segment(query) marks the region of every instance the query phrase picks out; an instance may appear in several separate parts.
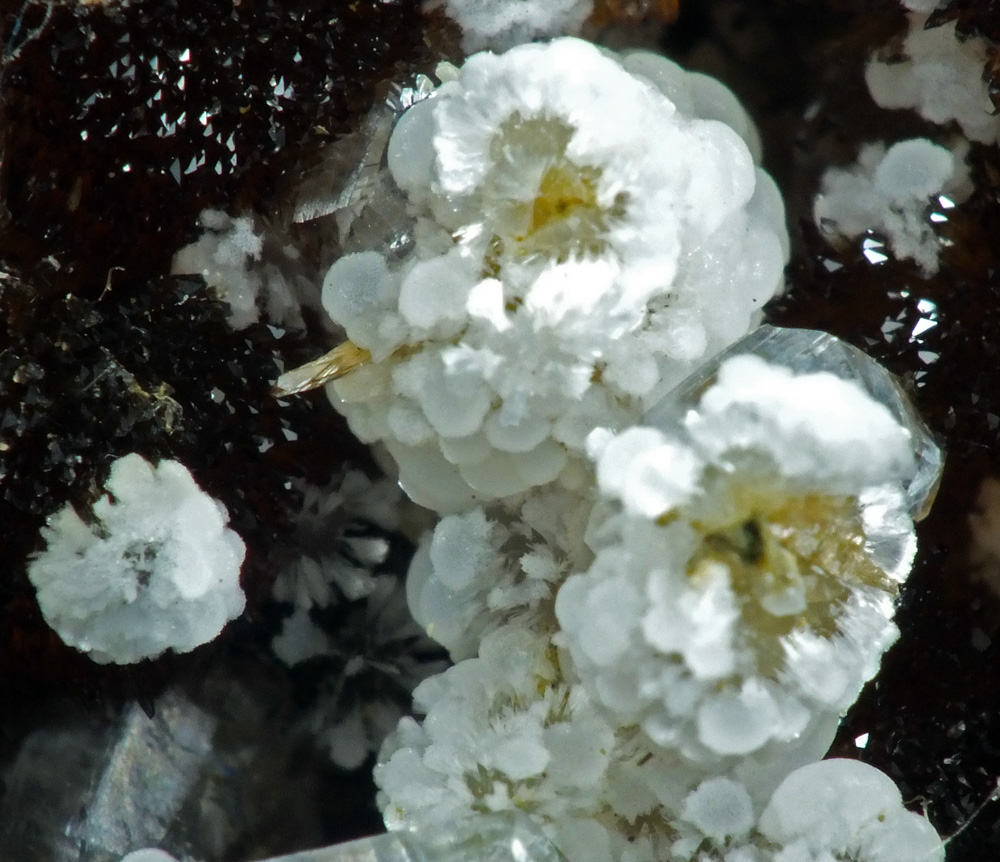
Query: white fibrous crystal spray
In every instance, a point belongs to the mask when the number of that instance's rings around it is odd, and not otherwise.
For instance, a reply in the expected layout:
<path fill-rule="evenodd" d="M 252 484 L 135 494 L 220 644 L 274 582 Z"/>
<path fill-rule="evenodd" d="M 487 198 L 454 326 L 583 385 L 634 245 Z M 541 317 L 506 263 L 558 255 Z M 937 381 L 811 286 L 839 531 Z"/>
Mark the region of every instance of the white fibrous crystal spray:
<path fill-rule="evenodd" d="M 1000 138 L 1000 120 L 996 116 L 983 71 L 988 55 L 986 42 L 980 37 L 959 38 L 954 22 L 926 29 L 927 15 L 914 12 L 909 15 L 909 29 L 902 46 L 905 59 L 873 57 L 866 68 L 865 76 L 870 93 L 877 104 L 888 109 L 913 109 L 926 119 L 939 125 L 955 121 L 969 140 L 984 143 L 996 143 Z"/>
<path fill-rule="evenodd" d="M 424 4 L 426 9 L 441 9 L 461 27 L 463 32 L 462 46 L 468 53 L 485 49 L 504 50 L 535 39 L 577 34 L 583 23 L 593 10 L 593 0 L 430 0 Z"/>
<path fill-rule="evenodd" d="M 582 455 L 586 436 L 594 427 L 627 427 L 701 360 L 738 339 L 757 321 L 761 306 L 779 289 L 788 249 L 783 206 L 772 180 L 756 165 L 757 133 L 733 95 L 719 83 L 650 54 L 611 55 L 573 38 L 515 48 L 503 55 L 476 54 L 430 97 L 404 113 L 389 142 L 387 164 L 415 214 L 415 251 L 399 262 L 372 251 L 349 254 L 335 263 L 324 280 L 323 303 L 333 320 L 346 330 L 353 369 L 329 386 L 331 397 L 362 441 L 384 443 L 399 464 L 401 484 L 415 501 L 441 512 L 463 511 L 478 502 L 510 496 L 557 479 Z"/>
<path fill-rule="evenodd" d="M 834 723 L 877 670 L 882 653 L 898 636 L 892 618 L 895 594 L 909 567 L 915 547 L 903 486 L 915 473 L 910 437 L 887 410 L 853 384 L 826 373 L 798 375 L 753 356 L 737 356 L 723 363 L 716 382 L 677 429 L 634 428 L 608 441 L 599 431 L 593 439 L 600 492 L 617 505 L 595 535 L 596 559 L 587 572 L 571 576 L 557 595 L 558 642 L 567 648 L 584 683 L 623 725 L 638 724 L 657 745 L 678 751 L 685 760 L 715 768 L 724 759 L 770 752 Z M 887 567 L 871 553 L 876 528 L 880 542 L 894 545 Z"/>
<path fill-rule="evenodd" d="M 402 579 L 383 570 L 391 547 L 387 535 L 399 528 L 404 505 L 399 486 L 385 478 L 372 479 L 357 469 L 347 469 L 325 487 L 302 486 L 302 505 L 293 518 L 298 556 L 278 572 L 273 589 L 273 598 L 294 608 L 271 643 L 274 654 L 290 668 L 309 662 L 325 671 L 317 690 L 316 704 L 309 709 L 303 721 L 310 734 L 340 768 L 358 769 L 404 715 L 411 691 L 420 681 L 444 667 L 440 651 L 408 613 Z M 337 626 L 328 625 L 333 608 Z"/>
<path fill-rule="evenodd" d="M 48 546 L 29 563 L 28 572 L 46 621 L 67 644 L 81 650 L 100 663 L 133 663 L 159 655 L 169 649 L 185 653 L 215 638 L 227 622 L 241 615 L 246 601 L 238 580 L 246 549 L 238 536 L 226 527 L 228 516 L 223 505 L 202 491 L 182 463 L 164 460 L 155 467 L 135 453 L 115 460 L 106 484 L 108 495 L 98 500 L 85 520 L 69 505 L 52 516 L 42 532 Z"/>
<path fill-rule="evenodd" d="M 962 156 L 925 139 L 910 139 L 893 144 L 888 150 L 882 144 L 870 144 L 861 149 L 856 167 L 830 168 L 823 174 L 821 190 L 814 203 L 813 213 L 815 222 L 825 234 L 851 238 L 875 231 L 887 237 L 893 255 L 898 259 L 912 259 L 927 276 L 938 271 L 941 241 L 934 227 L 935 220 L 948 218 L 937 210 L 950 208 L 968 196 L 968 175 Z"/>

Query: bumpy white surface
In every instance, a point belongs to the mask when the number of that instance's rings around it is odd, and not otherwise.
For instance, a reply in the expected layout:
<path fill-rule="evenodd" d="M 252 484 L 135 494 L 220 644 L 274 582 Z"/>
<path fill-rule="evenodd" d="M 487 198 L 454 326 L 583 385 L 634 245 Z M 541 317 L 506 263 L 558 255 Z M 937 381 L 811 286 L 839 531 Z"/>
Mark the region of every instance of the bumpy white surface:
<path fill-rule="evenodd" d="M 986 143 L 996 143 L 1000 137 L 1000 119 L 994 115 L 987 84 L 982 77 L 987 57 L 986 46 L 981 38 L 958 39 L 956 35 L 954 22 L 929 29 L 923 29 L 928 15 L 914 13 L 910 14 L 910 28 L 902 46 L 906 60 L 897 63 L 896 57 L 886 63 L 874 57 L 868 64 L 865 74 L 870 93 L 879 106 L 892 109 L 912 108 L 927 120 L 941 125 L 955 120 L 970 140 Z"/>
<path fill-rule="evenodd" d="M 408 602 L 414 616 L 432 638 L 448 648 L 455 661 L 476 655 L 481 638 L 502 625 L 514 624 L 533 627 L 551 622 L 551 604 L 558 586 L 572 570 L 588 563 L 592 556 L 582 541 L 592 505 L 591 496 L 548 487 L 530 495 L 514 511 L 503 507 L 477 508 L 461 514 L 446 516 L 422 543 L 413 559 L 407 579 Z"/>
<path fill-rule="evenodd" d="M 757 134 L 730 91 L 705 76 L 688 74 L 662 57 L 641 53 L 616 58 L 573 38 L 470 57 L 455 79 L 403 115 L 389 143 L 389 167 L 416 212 L 416 251 L 402 263 L 388 262 L 374 252 L 355 253 L 336 262 L 324 280 L 323 305 L 354 343 L 370 351 L 373 359 L 327 389 L 357 435 L 366 442 L 383 441 L 399 464 L 401 484 L 416 502 L 442 512 L 453 512 L 554 480 L 580 458 L 587 432 L 598 426 L 626 427 L 698 362 L 744 334 L 779 286 L 788 248 L 783 207 L 774 183 L 753 162 Z"/>
<path fill-rule="evenodd" d="M 423 683 L 414 694 L 418 711 L 427 713 L 422 725 L 406 717 L 384 745 L 375 774 L 381 806 L 389 829 L 445 830 L 490 812 L 524 810 L 553 839 L 570 862 L 654 862 L 667 859 L 706 862 L 826 862 L 847 857 L 862 862 L 933 862 L 942 858 L 941 842 L 925 819 L 904 811 L 892 781 L 874 769 L 856 762 L 832 761 L 788 769 L 773 794 L 756 786 L 756 776 L 737 778 L 722 775 L 693 780 L 680 765 L 633 730 L 611 726 L 579 685 L 568 681 L 551 657 L 546 637 L 509 625 L 485 637 L 482 653 Z"/>
<path fill-rule="evenodd" d="M 935 862 L 944 858 L 944 846 L 927 819 L 907 811 L 903 806 L 900 793 L 890 778 L 871 766 L 856 761 L 833 759 L 806 766 L 791 774 L 775 792 L 759 823 L 759 831 L 764 838 L 781 846 L 781 852 L 774 857 L 776 862 L 821 862 L 838 858 L 869 862 Z"/>
<path fill-rule="evenodd" d="M 959 158 L 948 150 L 925 139 L 913 139 L 896 143 L 887 150 L 880 143 L 862 147 L 856 166 L 845 169 L 830 168 L 823 174 L 821 191 L 814 203 L 813 218 L 822 231 L 848 237 L 857 237 L 871 229 L 886 235 L 893 254 L 898 258 L 913 259 L 927 275 L 938 271 L 940 242 L 929 217 L 933 196 L 949 193 L 954 203 L 955 190 L 964 191 L 968 172 Z"/>
<path fill-rule="evenodd" d="M 559 683 L 557 672 L 546 655 L 547 640 L 518 627 L 509 627 L 485 637 L 479 657 L 464 661 L 420 685 L 414 693 L 415 709 L 428 715 L 421 725 L 405 717 L 394 735 L 387 741 L 375 774 L 381 791 L 385 819 L 390 828 L 417 822 L 452 823 L 471 813 L 478 802 L 486 810 L 501 811 L 512 807 L 543 806 L 548 819 L 575 814 L 585 816 L 596 809 L 599 796 L 597 781 L 606 769 L 613 740 L 612 730 L 594 711 L 584 690 Z"/>
<path fill-rule="evenodd" d="M 426 4 L 428 8 L 443 7 L 445 13 L 460 25 L 463 31 L 462 45 L 465 51 L 472 52 L 485 49 L 504 50 L 533 39 L 576 34 L 593 7 L 593 0 L 432 0 Z"/>
<path fill-rule="evenodd" d="M 221 504 L 200 490 L 186 468 L 176 461 L 163 461 L 155 468 L 135 453 L 115 460 L 105 487 L 110 495 L 97 501 L 86 523 L 70 505 L 53 515 L 43 533 L 48 547 L 30 562 L 28 572 L 46 620 L 66 643 L 86 653 L 97 662 L 132 663 L 159 655 L 169 648 L 184 653 L 215 638 L 226 623 L 241 614 L 246 600 L 239 584 L 239 573 L 246 549 L 238 536 L 225 526 L 229 517 Z"/>
<path fill-rule="evenodd" d="M 915 470 L 907 432 L 855 385 L 826 374 L 797 375 L 752 356 L 736 356 L 722 365 L 717 379 L 672 438 L 651 428 L 634 428 L 610 440 L 595 433 L 599 488 L 619 509 L 590 534 L 597 557 L 588 571 L 570 576 L 558 593 L 555 611 L 562 630 L 556 642 L 568 649 L 585 687 L 624 725 L 636 723 L 660 746 L 678 751 L 683 759 L 717 769 L 727 758 L 766 755 L 825 726 L 854 700 L 865 681 L 876 673 L 882 653 L 896 638 L 892 591 L 856 582 L 836 608 L 836 634 L 829 638 L 810 629 L 799 616 L 813 600 L 813 574 L 757 574 L 752 597 L 737 592 L 725 557 L 715 557 L 693 577 L 687 570 L 707 531 L 737 528 L 747 516 L 738 496 L 749 489 L 761 511 L 818 494 L 858 499 L 862 519 L 870 519 L 865 500 L 872 500 L 873 518 L 903 523 L 900 568 L 885 574 L 892 580 L 906 576 L 914 542 L 899 484 Z M 758 645 L 770 643 L 781 657 L 776 674 L 760 670 Z M 778 628 L 785 617 L 797 620 L 784 635 L 754 630 L 752 619 L 771 619 Z M 838 529 L 819 523 L 800 539 L 781 538 L 822 547 L 824 530 Z"/>
<path fill-rule="evenodd" d="M 130 853 L 121 859 L 121 862 L 179 862 L 174 857 L 164 851 L 153 848 L 147 848 L 145 849 L 137 850 Z"/>

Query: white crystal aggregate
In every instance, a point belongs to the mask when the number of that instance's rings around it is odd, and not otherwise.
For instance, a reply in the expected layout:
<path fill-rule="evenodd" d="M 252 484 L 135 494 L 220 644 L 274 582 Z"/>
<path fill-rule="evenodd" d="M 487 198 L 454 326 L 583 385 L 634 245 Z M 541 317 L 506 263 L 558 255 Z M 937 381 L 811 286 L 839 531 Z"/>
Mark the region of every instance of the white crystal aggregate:
<path fill-rule="evenodd" d="M 561 630 L 555 641 L 569 651 L 582 682 L 622 725 L 637 723 L 658 745 L 678 751 L 683 758 L 716 769 L 725 758 L 740 758 L 794 742 L 844 711 L 878 667 L 881 655 L 899 634 L 892 620 L 894 593 L 908 570 L 915 546 L 902 488 L 915 470 L 908 432 L 855 385 L 826 373 L 798 375 L 753 356 L 736 356 L 722 364 L 715 383 L 677 429 L 634 428 L 610 439 L 598 432 L 593 440 L 599 490 L 616 505 L 590 533 L 596 557 L 588 571 L 572 575 L 559 590 L 555 608 Z M 884 571 L 867 556 L 868 501 L 876 507 L 878 521 L 904 522 L 896 570 Z"/>
<path fill-rule="evenodd" d="M 223 505 L 202 491 L 182 463 L 165 460 L 154 466 L 135 453 L 115 460 L 106 483 L 107 496 L 101 497 L 83 519 L 70 504 L 51 516 L 42 533 L 47 547 L 29 562 L 28 573 L 46 621 L 67 644 L 81 650 L 100 663 L 134 663 L 168 651 L 187 652 L 217 637 L 226 623 L 243 613 L 245 599 L 238 579 L 246 548 L 238 536 L 226 526 L 229 517 Z"/>
<path fill-rule="evenodd" d="M 415 707 L 427 715 L 421 724 L 407 716 L 387 740 L 375 773 L 385 820 L 390 829 L 446 830 L 485 814 L 517 810 L 527 812 L 572 862 L 649 862 L 696 859 L 702 862 L 823 862 L 852 858 L 861 862 L 930 862 L 944 858 L 941 842 L 926 820 L 905 810 L 892 781 L 873 768 L 856 762 L 826 761 L 788 769 L 773 791 L 761 794 L 752 777 L 715 776 L 692 781 L 632 730 L 612 727 L 581 687 L 565 679 L 544 638 L 514 625 L 485 636 L 480 654 L 423 683 L 415 693 Z"/>
<path fill-rule="evenodd" d="M 592 496 L 548 486 L 531 494 L 516 507 L 493 506 L 444 517 L 418 548 L 406 579 L 410 610 L 431 637 L 448 648 L 454 661 L 475 656 L 481 639 L 489 632 L 512 623 L 538 629 L 554 625 L 552 607 L 556 589 L 570 572 L 589 563 L 593 556 L 583 539 L 593 505 Z"/>
<path fill-rule="evenodd" d="M 440 8 L 461 27 L 463 32 L 462 45 L 466 53 L 485 49 L 502 50 L 539 38 L 576 34 L 593 9 L 593 0 L 431 0 L 424 5 L 427 10 Z"/>
<path fill-rule="evenodd" d="M 197 240 L 176 252 L 171 263 L 171 275 L 199 275 L 229 307 L 228 320 L 233 329 L 239 330 L 259 321 L 262 311 L 270 323 L 302 327 L 301 300 L 313 291 L 299 259 L 299 252 L 290 243 L 277 241 L 268 242 L 270 249 L 265 249 L 268 232 L 250 213 L 233 217 L 220 210 L 206 209 L 198 216 L 203 232 Z"/>
<path fill-rule="evenodd" d="M 701 360 L 736 340 L 753 325 L 764 302 L 780 288 L 788 248 L 782 201 L 772 180 L 756 164 L 757 134 L 737 100 L 720 84 L 649 53 L 614 55 L 572 38 L 522 46 L 500 55 L 476 54 L 435 93 L 403 114 L 389 142 L 388 163 L 394 179 L 407 195 L 415 222 L 415 251 L 399 262 L 372 251 L 349 254 L 333 264 L 324 281 L 323 304 L 332 318 L 370 359 L 327 387 L 331 397 L 362 441 L 384 443 L 399 465 L 401 485 L 416 502 L 445 514 L 516 494 L 579 469 L 586 436 L 594 427 L 627 427 Z"/>
<path fill-rule="evenodd" d="M 888 150 L 880 143 L 866 145 L 861 149 L 856 165 L 845 168 L 828 168 L 822 178 L 822 189 L 814 201 L 813 218 L 824 234 L 854 238 L 873 230 L 887 237 L 891 251 L 897 259 L 911 259 L 928 275 L 938 272 L 941 241 L 932 222 L 932 210 L 941 206 L 940 197 L 945 195 L 947 208 L 964 199 L 968 191 L 968 172 L 962 156 L 926 139 L 912 139 L 894 143 Z"/>
<path fill-rule="evenodd" d="M 675 427 L 592 432 L 588 448 L 596 468 L 572 493 L 557 485 L 535 489 L 519 498 L 446 516 L 423 543 L 410 571 L 410 603 L 417 620 L 452 651 L 459 664 L 417 688 L 414 704 L 423 721 L 405 718 L 383 746 L 375 777 L 389 828 L 437 828 L 469 817 L 516 808 L 530 813 L 572 862 L 687 860 L 730 862 L 819 862 L 839 858 L 889 862 L 894 845 L 940 859 L 941 843 L 927 821 L 905 812 L 890 780 L 866 766 L 812 768 L 831 743 L 837 723 L 898 633 L 891 619 L 896 589 L 909 568 L 914 540 L 903 489 L 916 470 L 910 433 L 856 384 L 826 372 L 798 374 L 754 356 L 740 355 L 724 360 L 711 384 Z M 797 795 L 818 810 L 836 797 L 840 808 L 807 822 L 795 807 Z M 805 767 L 809 793 L 783 790 Z M 856 806 L 840 796 L 848 786 L 866 794 Z M 876 562 L 874 542 L 895 546 Z M 742 568 L 752 576 L 749 586 L 738 577 Z"/>
<path fill-rule="evenodd" d="M 969 140 L 984 143 L 996 143 L 1000 138 L 1000 119 L 996 116 L 983 72 L 988 56 L 988 44 L 980 37 L 958 37 L 954 22 L 926 29 L 927 15 L 913 12 L 909 16 L 909 29 L 902 46 L 903 57 L 871 58 L 864 74 L 870 93 L 879 106 L 889 109 L 914 109 L 924 118 L 936 124 L 956 122 Z"/>

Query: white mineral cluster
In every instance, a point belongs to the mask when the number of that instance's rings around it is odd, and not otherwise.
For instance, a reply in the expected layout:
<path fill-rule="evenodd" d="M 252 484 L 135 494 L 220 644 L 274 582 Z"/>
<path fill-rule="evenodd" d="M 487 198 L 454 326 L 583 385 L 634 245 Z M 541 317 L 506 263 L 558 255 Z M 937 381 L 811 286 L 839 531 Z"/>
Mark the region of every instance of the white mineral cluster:
<path fill-rule="evenodd" d="M 417 688 L 414 701 L 425 720 L 405 719 L 383 748 L 375 775 L 390 828 L 437 828 L 485 812 L 528 811 L 572 862 L 650 862 L 667 859 L 730 862 L 808 862 L 844 858 L 882 862 L 944 858 L 940 840 L 924 819 L 906 812 L 890 779 L 857 763 L 820 762 L 841 717 L 898 634 L 892 619 L 894 599 L 915 551 L 907 490 L 918 468 L 909 431 L 855 383 L 826 372 L 797 373 L 749 354 L 723 360 L 711 384 L 673 427 L 593 431 L 588 445 L 595 471 L 572 492 L 554 485 L 530 491 L 515 507 L 506 502 L 445 517 L 414 559 L 409 590 L 413 613 L 459 662 Z"/>
<path fill-rule="evenodd" d="M 860 237 L 870 230 L 885 235 L 896 259 L 912 259 L 927 276 L 938 271 L 941 241 L 935 229 L 935 221 L 948 218 L 941 210 L 950 208 L 968 196 L 968 174 L 962 156 L 926 139 L 919 138 L 897 142 L 887 150 L 882 143 L 869 144 L 862 148 L 856 165 L 848 168 L 830 168 L 823 174 L 821 191 L 814 203 L 814 220 L 824 233 L 850 238 Z"/>
<path fill-rule="evenodd" d="M 361 365 L 330 386 L 331 397 L 362 441 L 384 443 L 399 465 L 401 484 L 415 501 L 441 512 L 456 512 L 482 501 L 509 497 L 578 469 L 586 436 L 595 426 L 627 427 L 695 365 L 749 331 L 763 305 L 780 287 L 788 248 L 783 207 L 774 183 L 756 164 L 757 137 L 746 113 L 723 85 L 649 53 L 614 56 L 573 38 L 471 57 L 456 75 L 402 116 L 388 144 L 388 166 L 414 211 L 416 249 L 400 263 L 373 251 L 348 254 L 333 264 L 324 281 L 323 304 L 361 353 Z"/>
<path fill-rule="evenodd" d="M 937 124 L 957 123 L 969 140 L 984 143 L 996 143 L 1000 138 L 1000 120 L 996 115 L 983 74 L 987 58 L 987 45 L 982 38 L 958 38 L 954 22 L 926 29 L 927 15 L 914 12 L 909 15 L 910 27 L 902 46 L 904 57 L 873 57 L 866 69 L 866 79 L 870 93 L 877 104 L 888 109 L 912 108 L 927 120 Z M 929 3 L 921 2 L 909 8 L 928 8 Z"/>
<path fill-rule="evenodd" d="M 587 572 L 573 575 L 559 590 L 555 608 L 562 632 L 555 640 L 568 650 L 585 685 L 621 726 L 636 724 L 660 747 L 677 751 L 683 759 L 718 769 L 722 758 L 742 757 L 786 745 L 833 725 L 877 670 L 882 653 L 896 638 L 892 603 L 915 550 L 903 488 L 915 471 L 909 435 L 887 411 L 853 384 L 826 373 L 796 375 L 753 356 L 737 356 L 722 364 L 715 383 L 677 429 L 633 428 L 607 441 L 594 437 L 599 491 L 614 507 L 591 533 L 596 559 Z M 892 568 L 881 566 L 870 556 L 871 528 L 888 522 L 901 524 Z"/>
<path fill-rule="evenodd" d="M 159 655 L 169 649 L 184 653 L 217 637 L 226 623 L 243 613 L 245 599 L 238 580 L 246 549 L 238 536 L 226 526 L 229 517 L 223 505 L 202 491 L 182 463 L 164 460 L 155 467 L 134 452 L 114 461 L 106 485 L 108 495 L 98 500 L 85 520 L 69 504 L 51 517 L 43 535 L 48 546 L 29 563 L 28 575 L 36 589 L 41 610 L 47 622 L 67 644 L 81 650 L 99 663 L 133 663 Z"/>
<path fill-rule="evenodd" d="M 454 661 L 475 656 L 482 638 L 505 624 L 535 629 L 553 625 L 552 608 L 556 589 L 571 571 L 587 566 L 594 556 L 583 540 L 593 506 L 593 496 L 550 486 L 535 491 L 515 507 L 491 506 L 444 517 L 419 548 L 410 567 L 407 583 L 409 605 L 414 617 L 436 641 L 447 647 Z"/>
<path fill-rule="evenodd" d="M 289 243 L 280 244 L 280 254 L 265 254 L 266 231 L 250 213 L 235 218 L 220 210 L 206 209 L 198 217 L 204 232 L 196 241 L 178 251 L 172 260 L 171 275 L 199 275 L 229 307 L 228 320 L 233 329 L 239 330 L 259 321 L 262 309 L 267 320 L 273 323 L 302 326 L 301 297 L 309 292 L 308 281 L 301 272 L 297 250 Z"/>
<path fill-rule="evenodd" d="M 504 50 L 535 39 L 576 34 L 593 9 L 593 0 L 431 0 L 424 5 L 428 9 L 440 8 L 463 29 L 462 46 L 467 53 L 485 49 Z"/>
<path fill-rule="evenodd" d="M 937 455 L 891 380 L 864 357 L 779 330 L 747 337 L 764 302 L 780 288 L 788 241 L 780 196 L 760 167 L 757 134 L 743 109 L 722 85 L 645 52 L 615 56 L 572 38 L 471 57 L 461 69 L 440 68 L 441 87 L 403 113 L 387 144 L 387 165 L 412 217 L 404 254 L 355 247 L 331 266 L 323 286 L 323 305 L 348 339 L 292 381 L 317 373 L 358 436 L 393 455 L 404 491 L 443 517 L 421 543 L 410 569 L 406 594 L 415 619 L 458 663 L 417 686 L 414 697 L 423 721 L 405 717 L 383 746 L 375 776 L 388 826 L 444 831 L 492 812 L 525 811 L 572 862 L 812 862 L 941 859 L 941 842 L 924 820 L 904 812 L 892 782 L 863 765 L 819 764 L 845 711 L 895 638 L 894 600 L 915 551 L 911 518 L 929 485 Z M 922 200 L 929 178 L 906 172 L 906 147 L 876 165 L 895 195 Z"/>

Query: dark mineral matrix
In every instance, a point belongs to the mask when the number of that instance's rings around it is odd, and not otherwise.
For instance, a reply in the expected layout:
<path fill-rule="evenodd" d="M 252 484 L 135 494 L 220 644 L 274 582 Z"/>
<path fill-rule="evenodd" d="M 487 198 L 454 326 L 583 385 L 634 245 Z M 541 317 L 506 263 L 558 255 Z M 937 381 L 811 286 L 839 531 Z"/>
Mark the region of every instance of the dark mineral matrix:
<path fill-rule="evenodd" d="M 301 327 L 258 322 L 234 332 L 224 305 L 197 276 L 170 275 L 172 255 L 198 237 L 203 210 L 246 213 L 289 234 L 302 269 L 320 274 L 331 254 L 291 214 L 287 189 L 314 164 L 321 147 L 357 129 L 370 108 L 457 50 L 453 29 L 415 0 L 141 0 L 96 2 L 3 2 L 0 84 L 0 756 L 0 859 L 50 860 L 66 820 L 80 847 L 114 820 L 102 791 L 133 792 L 125 767 L 148 756 L 150 774 L 175 775 L 185 794 L 147 800 L 141 814 L 193 856 L 240 861 L 368 834 L 381 828 L 368 769 L 340 769 L 315 751 L 308 719 L 318 702 L 331 704 L 335 723 L 379 697 L 404 702 L 408 686 L 352 669 L 351 656 L 377 656 L 367 666 L 387 666 L 419 639 L 402 625 L 397 641 L 375 638 L 378 621 L 399 611 L 389 598 L 373 610 L 346 591 L 317 620 L 335 644 L 331 655 L 288 670 L 267 648 L 292 604 L 272 598 L 273 570 L 296 559 L 312 492 L 349 468 L 376 478 L 377 466 L 321 395 L 275 399 L 270 388 L 281 373 L 327 350 L 327 330 L 316 308 L 305 308 Z M 785 195 L 793 244 L 787 291 L 765 310 L 769 323 L 830 331 L 865 351 L 899 376 L 948 454 L 935 506 L 919 526 L 919 555 L 896 616 L 903 635 L 842 725 L 833 754 L 866 760 L 895 779 L 909 808 L 923 812 L 947 836 L 949 862 L 986 862 L 1000 855 L 1000 804 L 987 804 L 1000 779 L 1000 549 L 983 548 L 976 529 L 1000 502 L 1000 151 L 994 143 L 969 146 L 971 195 L 934 221 L 943 246 L 936 274 L 880 252 L 888 240 L 875 232 L 835 246 L 820 234 L 811 207 L 825 169 L 851 163 L 863 143 L 919 136 L 946 143 L 956 129 L 875 105 L 863 79 L 869 56 L 897 51 L 908 24 L 898 0 L 683 0 L 671 4 L 660 46 L 671 58 L 720 78 L 741 98 L 761 130 L 765 165 Z M 112 461 L 130 452 L 183 462 L 203 489 L 223 504 L 248 550 L 242 576 L 248 611 L 220 639 L 192 653 L 123 667 L 96 665 L 61 642 L 44 622 L 26 573 L 47 519 L 68 503 L 83 512 L 101 496 Z M 1000 45 L 1000 5 L 994 0 L 944 0 L 926 23 Z M 412 548 L 406 536 L 344 505 L 342 539 L 382 542 L 381 572 L 398 581 Z M 991 48 L 982 74 L 1000 94 L 1000 52 Z M 619 4 L 606 2 L 599 25 L 628 30 Z M 188 765 L 162 755 L 176 736 L 190 742 Z M 438 655 L 415 649 L 429 667 Z"/>

